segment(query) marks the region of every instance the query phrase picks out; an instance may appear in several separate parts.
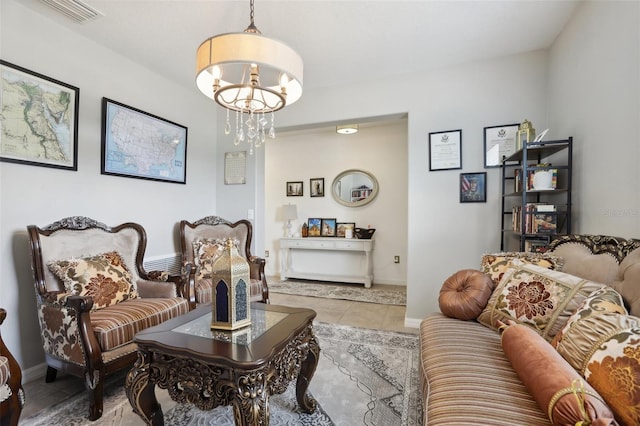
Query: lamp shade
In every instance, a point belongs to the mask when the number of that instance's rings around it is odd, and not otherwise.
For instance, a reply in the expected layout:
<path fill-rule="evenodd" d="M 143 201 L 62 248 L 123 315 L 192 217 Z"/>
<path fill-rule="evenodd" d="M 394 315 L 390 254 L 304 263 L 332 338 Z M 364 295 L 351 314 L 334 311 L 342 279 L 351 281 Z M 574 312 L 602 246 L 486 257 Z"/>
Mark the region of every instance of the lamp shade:
<path fill-rule="evenodd" d="M 283 206 L 283 216 L 285 220 L 293 220 L 297 219 L 297 205 L 288 204 Z"/>
<path fill-rule="evenodd" d="M 196 61 L 196 83 L 199 90 L 207 96 L 230 109 L 240 111 L 269 112 L 278 110 L 297 101 L 302 95 L 303 60 L 293 49 L 280 41 L 268 38 L 259 34 L 243 32 L 244 33 L 230 33 L 214 36 L 204 41 L 197 50 Z M 260 90 L 260 94 L 248 95 L 248 71 L 246 67 L 251 64 L 259 66 L 259 85 L 251 88 Z M 286 94 L 286 99 L 283 103 L 279 95 L 284 88 Z M 254 103 L 247 106 L 246 99 L 254 99 Z M 214 93 L 214 85 L 220 86 L 218 92 Z M 215 96 L 223 96 L 217 100 Z"/>

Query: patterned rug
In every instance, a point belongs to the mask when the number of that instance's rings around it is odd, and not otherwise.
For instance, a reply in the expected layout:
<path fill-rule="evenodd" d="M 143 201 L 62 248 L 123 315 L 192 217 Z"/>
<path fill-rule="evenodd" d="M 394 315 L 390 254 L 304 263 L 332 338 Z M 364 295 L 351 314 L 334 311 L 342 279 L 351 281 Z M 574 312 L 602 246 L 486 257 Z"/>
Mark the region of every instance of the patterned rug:
<path fill-rule="evenodd" d="M 348 300 L 371 303 L 406 306 L 406 287 L 397 285 L 398 289 L 376 289 L 375 284 L 370 288 L 366 288 L 361 284 L 335 284 L 324 282 L 305 280 L 288 279 L 283 281 L 273 279 L 268 281 L 269 291 L 275 293 Z"/>
<path fill-rule="evenodd" d="M 320 343 L 321 353 L 317 369 L 310 386 L 310 392 L 318 403 L 318 409 L 313 414 L 305 414 L 297 408 L 294 382 L 284 394 L 272 396 L 270 402 L 270 425 L 307 425 L 332 426 L 353 425 L 422 426 L 423 400 L 421 394 L 418 369 L 418 336 L 411 334 L 378 331 L 325 323 L 314 323 L 314 331 Z M 132 412 L 123 390 L 124 373 L 110 377 L 105 388 L 104 414 L 97 422 L 91 422 L 86 419 L 88 402 L 85 391 L 44 412 L 27 419 L 21 419 L 20 425 L 41 425 L 72 426 L 83 425 L 106 426 L 126 426 L 143 424 L 142 420 Z M 169 399 L 166 391 L 155 389 L 164 412 L 165 424 L 175 426 L 234 425 L 231 407 L 219 407 L 207 413 L 189 405 L 178 405 Z"/>

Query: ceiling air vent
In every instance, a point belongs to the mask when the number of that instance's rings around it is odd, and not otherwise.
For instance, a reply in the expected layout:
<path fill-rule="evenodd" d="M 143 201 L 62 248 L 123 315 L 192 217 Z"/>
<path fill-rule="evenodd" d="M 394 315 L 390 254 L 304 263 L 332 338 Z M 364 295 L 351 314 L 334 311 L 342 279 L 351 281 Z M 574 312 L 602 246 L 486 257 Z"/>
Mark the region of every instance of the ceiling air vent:
<path fill-rule="evenodd" d="M 78 0 L 40 0 L 64 15 L 79 23 L 84 23 L 105 15 L 92 7 Z"/>

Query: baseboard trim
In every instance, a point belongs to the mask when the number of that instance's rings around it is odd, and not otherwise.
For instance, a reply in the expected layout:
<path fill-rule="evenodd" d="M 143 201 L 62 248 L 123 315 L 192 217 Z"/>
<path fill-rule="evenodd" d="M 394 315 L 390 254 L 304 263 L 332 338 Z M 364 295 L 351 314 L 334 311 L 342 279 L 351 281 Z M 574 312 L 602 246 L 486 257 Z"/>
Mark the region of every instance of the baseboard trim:
<path fill-rule="evenodd" d="M 405 321 L 404 323 L 405 327 L 418 329 L 419 328 L 422 321 L 422 319 L 418 318 L 411 318 L 405 317 Z"/>
<path fill-rule="evenodd" d="M 46 373 L 47 367 L 46 361 L 42 363 L 22 371 L 22 383 L 29 383 L 40 379 L 44 379 Z"/>

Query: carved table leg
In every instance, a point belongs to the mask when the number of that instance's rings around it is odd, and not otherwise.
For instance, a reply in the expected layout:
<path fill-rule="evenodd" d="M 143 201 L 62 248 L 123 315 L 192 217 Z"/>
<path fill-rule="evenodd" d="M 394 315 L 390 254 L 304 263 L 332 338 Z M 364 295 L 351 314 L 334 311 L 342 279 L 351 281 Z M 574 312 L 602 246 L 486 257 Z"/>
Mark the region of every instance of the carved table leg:
<path fill-rule="evenodd" d="M 318 363 L 320 350 L 320 348 L 317 340 L 311 331 L 309 343 L 309 351 L 306 359 L 302 362 L 301 369 L 296 382 L 296 395 L 299 406 L 307 413 L 311 413 L 316 410 L 317 402 L 306 393 Z"/>
<path fill-rule="evenodd" d="M 238 389 L 232 402 L 235 421 L 235 426 L 248 426 L 269 425 L 270 412 L 268 403 L 267 374 L 261 370 L 257 370 L 240 375 L 237 380 Z"/>
<path fill-rule="evenodd" d="M 157 401 L 154 390 L 155 384 L 149 380 L 149 362 L 150 354 L 147 352 L 138 351 L 138 359 L 127 375 L 125 385 L 126 394 L 134 412 L 140 416 L 148 425 L 163 426 L 164 422 L 162 410 L 160 405 Z"/>

